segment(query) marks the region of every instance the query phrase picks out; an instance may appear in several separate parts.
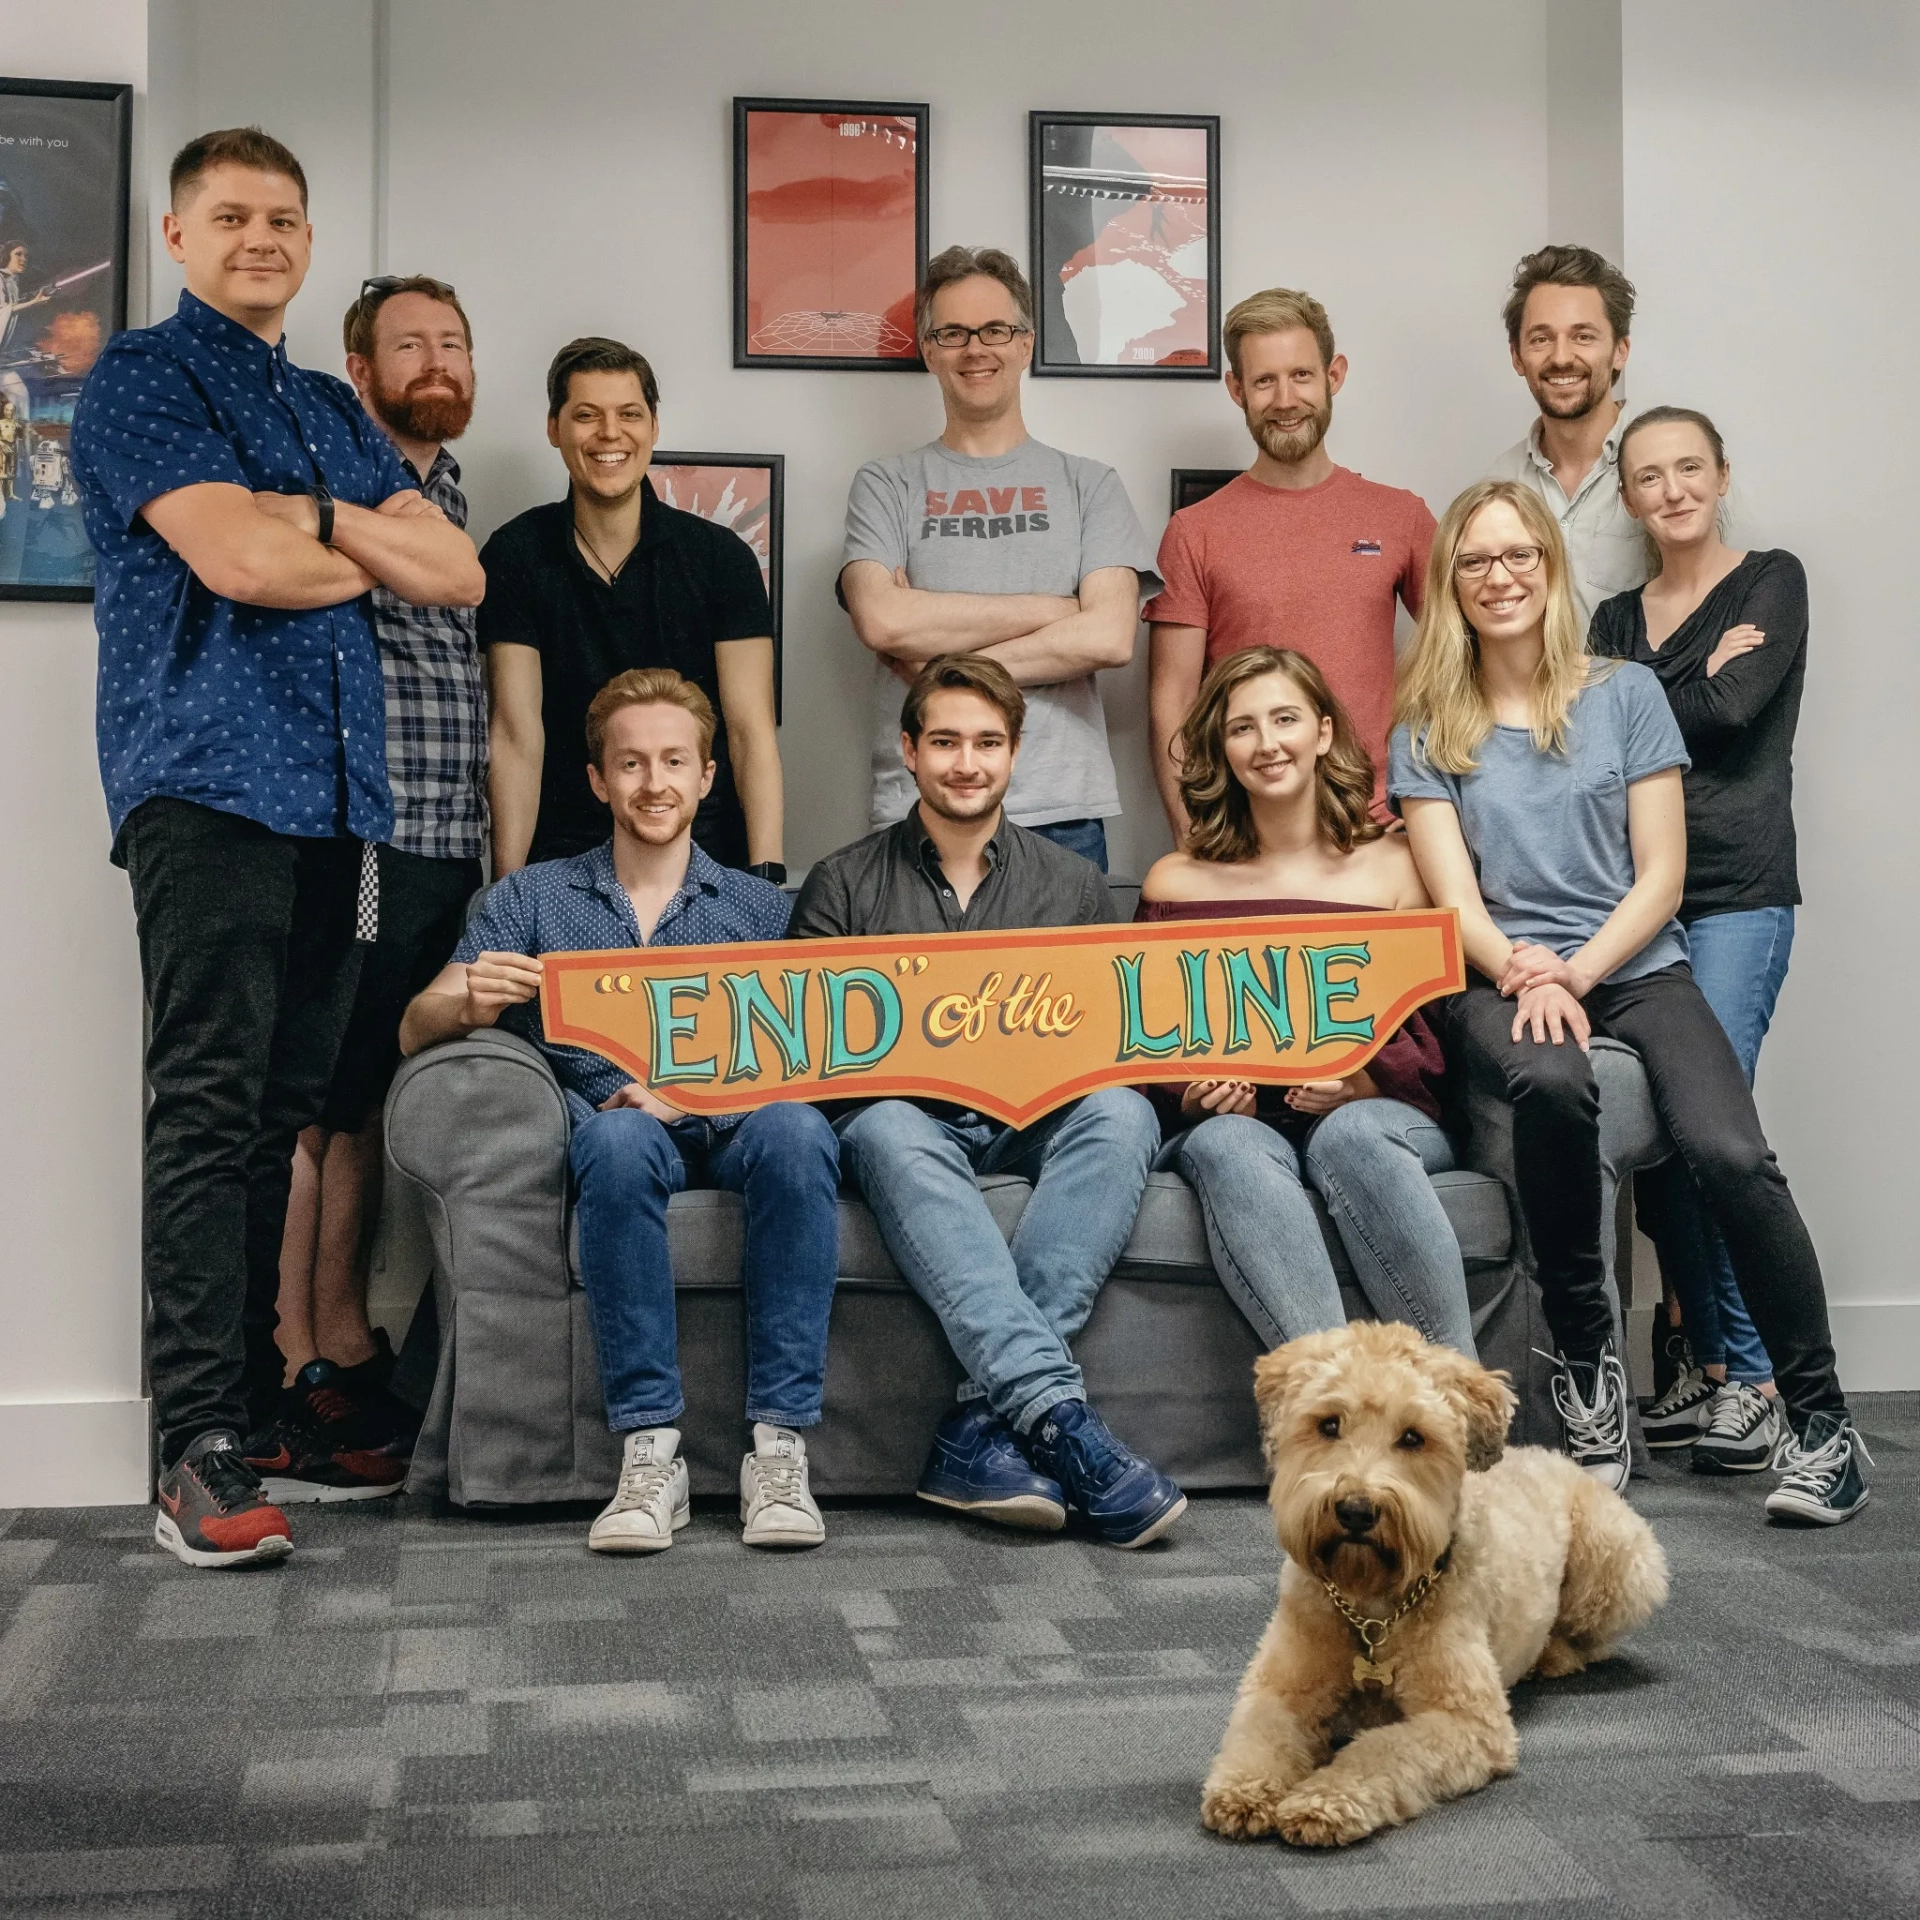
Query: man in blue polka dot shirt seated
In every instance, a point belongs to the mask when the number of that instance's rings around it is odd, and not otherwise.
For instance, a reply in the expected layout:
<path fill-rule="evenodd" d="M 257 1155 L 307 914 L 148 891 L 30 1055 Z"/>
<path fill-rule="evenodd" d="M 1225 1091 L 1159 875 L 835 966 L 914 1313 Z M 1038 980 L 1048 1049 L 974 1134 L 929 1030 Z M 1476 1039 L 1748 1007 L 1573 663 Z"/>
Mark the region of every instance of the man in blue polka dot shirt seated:
<path fill-rule="evenodd" d="M 364 856 L 393 829 L 384 747 L 384 686 L 367 597 L 378 583 L 412 604 L 475 605 L 485 588 L 472 542 L 411 485 L 389 443 L 345 383 L 291 364 L 282 325 L 311 259 L 305 177 L 295 156 L 256 127 L 203 134 L 175 157 L 163 236 L 187 283 L 175 316 L 114 337 L 95 365 L 75 410 L 71 456 L 97 564 L 98 747 L 117 861 L 130 873 L 151 1022 L 144 1180 L 147 1357 L 161 1450 L 156 1539 L 189 1565 L 226 1566 L 284 1556 L 292 1535 L 244 1458 L 245 1434 L 271 1420 L 283 1381 L 274 1307 L 294 1136 L 318 1115 L 359 974 L 356 931 L 373 936 L 376 904 L 361 889 Z"/>
<path fill-rule="evenodd" d="M 667 1227 L 669 1197 L 691 1184 L 744 1194 L 748 1372 L 745 1415 L 752 1435 L 740 1474 L 742 1533 L 747 1545 L 808 1548 L 825 1540 L 824 1522 L 810 1492 L 803 1430 L 820 1421 L 829 1317 L 837 1267 L 838 1140 L 816 1107 L 782 1102 L 739 1115 L 691 1117 L 602 1057 L 545 1040 L 536 1006 L 543 953 L 782 939 L 790 903 L 770 882 L 717 864 L 691 839 L 697 810 L 715 781 L 713 706 L 699 687 L 668 667 L 619 674 L 594 697 L 586 716 L 587 776 L 596 799 L 612 808 L 612 840 L 579 856 L 535 863 L 506 876 L 484 897 L 449 965 L 409 1006 L 400 1031 L 405 1054 L 497 1024 L 538 1044 L 559 1079 L 569 1111 L 581 1282 L 588 1297 L 610 1428 L 623 1437 L 623 1467 L 612 1499 L 588 1533 L 593 1551 L 640 1554 L 666 1549 L 689 1516 L 687 1467 L 678 1452 L 682 1397 Z"/>

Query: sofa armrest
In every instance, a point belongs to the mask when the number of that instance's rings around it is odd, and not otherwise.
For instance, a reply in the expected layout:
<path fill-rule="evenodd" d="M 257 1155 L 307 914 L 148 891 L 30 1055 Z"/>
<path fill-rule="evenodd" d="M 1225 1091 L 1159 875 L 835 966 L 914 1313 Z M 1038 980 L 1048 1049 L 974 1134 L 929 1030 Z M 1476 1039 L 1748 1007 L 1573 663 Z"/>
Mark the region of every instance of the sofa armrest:
<path fill-rule="evenodd" d="M 385 1106 L 387 1152 L 392 1169 L 422 1192 L 439 1275 L 458 1275 L 461 1289 L 565 1295 L 569 1286 L 566 1256 L 569 1120 L 562 1093 L 539 1049 L 514 1035 L 489 1030 L 426 1050 L 401 1065 Z"/>

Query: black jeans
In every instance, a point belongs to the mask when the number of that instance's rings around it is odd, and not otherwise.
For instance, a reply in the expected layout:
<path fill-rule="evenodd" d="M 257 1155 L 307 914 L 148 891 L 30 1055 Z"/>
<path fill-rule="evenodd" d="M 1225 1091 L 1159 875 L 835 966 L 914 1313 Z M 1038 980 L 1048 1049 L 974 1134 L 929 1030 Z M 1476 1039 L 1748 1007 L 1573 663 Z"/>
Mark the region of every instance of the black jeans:
<path fill-rule="evenodd" d="M 1814 1411 L 1844 1412 L 1817 1255 L 1787 1184 L 1765 1139 L 1744 1073 L 1722 1027 L 1682 963 L 1627 982 L 1595 987 L 1583 1002 L 1594 1033 L 1631 1045 L 1642 1059 L 1656 1109 L 1727 1246 L 1742 1294 L 1775 1366 L 1777 1385 L 1796 1431 Z M 1544 1311 L 1561 1351 L 1572 1360 L 1591 1360 L 1613 1333 L 1601 1253 L 1599 1097 L 1587 1056 L 1570 1038 L 1561 1045 L 1510 1038 L 1516 1006 L 1476 973 L 1445 1008 L 1448 1040 L 1467 1059 L 1498 1071 L 1514 1108 L 1515 1181 L 1534 1252 Z"/>
<path fill-rule="evenodd" d="M 320 1111 L 354 996 L 361 956 L 353 938 L 360 841 L 285 837 L 242 817 L 166 797 L 140 805 L 124 824 L 116 848 L 131 877 L 150 1027 L 144 1164 L 143 1271 L 147 1300 L 147 1359 L 164 1467 L 207 1430 L 257 1428 L 273 1413 L 282 1375 L 275 1304 L 295 1137 Z"/>

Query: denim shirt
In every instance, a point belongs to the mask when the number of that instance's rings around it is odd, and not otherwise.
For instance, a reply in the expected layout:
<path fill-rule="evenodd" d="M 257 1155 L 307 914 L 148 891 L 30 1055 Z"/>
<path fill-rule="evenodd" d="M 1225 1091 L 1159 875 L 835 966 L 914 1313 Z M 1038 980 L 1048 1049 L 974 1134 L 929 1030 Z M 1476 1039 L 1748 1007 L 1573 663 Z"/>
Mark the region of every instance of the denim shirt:
<path fill-rule="evenodd" d="M 386 840 L 393 824 L 385 757 L 384 682 L 366 596 L 320 609 L 290 610 L 245 605 L 211 593 L 141 515 L 150 500 L 178 488 L 217 481 L 259 492 L 305 493 L 322 480 L 336 499 L 370 509 L 412 486 L 391 444 L 343 381 L 292 365 L 282 342 L 271 345 L 186 292 L 173 318 L 114 336 L 89 375 L 76 407 L 70 445 L 87 531 L 98 557 L 95 616 L 100 644 L 96 720 L 100 767 L 114 833 L 141 802 L 162 795 L 245 816 L 286 835 Z"/>
<path fill-rule="evenodd" d="M 629 896 L 618 880 L 610 840 L 578 856 L 532 864 L 502 879 L 483 897 L 452 957 L 455 963 L 467 964 L 486 951 L 519 953 L 535 959 L 549 953 L 777 940 L 786 934 L 790 903 L 782 890 L 759 878 L 719 865 L 694 844 L 685 880 L 661 914 L 651 940 L 642 939 Z M 540 1047 L 561 1085 L 574 1123 L 578 1124 L 633 1079 L 626 1070 L 595 1054 L 544 1039 L 537 1000 L 507 1009 L 497 1024 Z M 721 1115 L 701 1123 L 722 1134 L 737 1125 L 742 1115 Z"/>

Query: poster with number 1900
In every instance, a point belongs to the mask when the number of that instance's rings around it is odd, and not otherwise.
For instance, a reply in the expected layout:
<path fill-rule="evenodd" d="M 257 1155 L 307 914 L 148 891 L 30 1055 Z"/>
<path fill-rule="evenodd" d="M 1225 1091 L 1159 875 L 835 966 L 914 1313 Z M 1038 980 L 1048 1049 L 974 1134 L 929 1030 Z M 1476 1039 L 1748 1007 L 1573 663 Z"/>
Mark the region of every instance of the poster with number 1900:
<path fill-rule="evenodd" d="M 131 86 L 0 78 L 0 599 L 85 600 L 93 594 L 94 560 L 84 529 L 71 461 L 70 429 L 79 392 L 109 336 L 126 325 L 126 276 Z"/>

